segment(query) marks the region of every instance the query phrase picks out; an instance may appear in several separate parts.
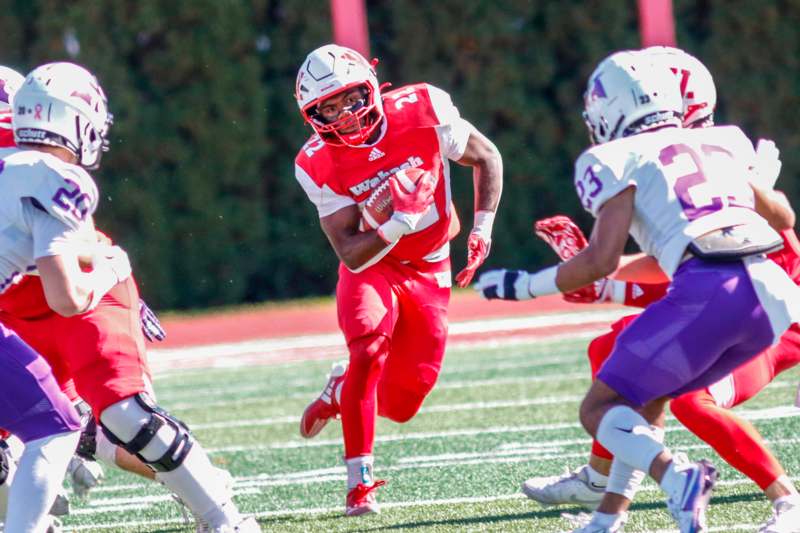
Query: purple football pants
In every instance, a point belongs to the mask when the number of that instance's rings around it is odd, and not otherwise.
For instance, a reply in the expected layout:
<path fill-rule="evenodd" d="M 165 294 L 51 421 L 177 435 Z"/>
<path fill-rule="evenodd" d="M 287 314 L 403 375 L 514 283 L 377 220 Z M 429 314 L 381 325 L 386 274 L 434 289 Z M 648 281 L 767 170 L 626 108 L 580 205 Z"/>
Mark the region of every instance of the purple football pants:
<path fill-rule="evenodd" d="M 687 392 L 704 388 L 716 382 L 769 346 L 773 339 L 773 331 L 766 312 L 760 303 L 744 264 L 740 261 L 729 263 L 710 263 L 693 257 L 680 266 L 665 297 L 647 307 L 620 335 L 610 356 L 598 373 L 597 377 L 631 403 L 640 406 L 664 396 L 678 396 Z"/>
<path fill-rule="evenodd" d="M 52 374 L 49 364 L 13 332 L 0 324 L 0 428 L 6 429 L 24 442 L 79 429 L 80 421 L 75 410 L 60 388 Z"/>

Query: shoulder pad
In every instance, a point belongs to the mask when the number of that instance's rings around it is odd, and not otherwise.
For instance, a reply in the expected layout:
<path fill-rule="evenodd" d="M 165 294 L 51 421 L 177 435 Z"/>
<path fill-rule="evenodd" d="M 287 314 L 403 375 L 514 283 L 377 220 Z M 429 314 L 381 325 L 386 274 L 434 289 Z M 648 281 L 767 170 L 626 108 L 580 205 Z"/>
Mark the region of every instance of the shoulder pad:
<path fill-rule="evenodd" d="M 98 189 L 90 175 L 82 168 L 76 165 L 66 163 L 51 155 L 40 152 L 27 150 L 15 153 L 2 160 L 4 167 L 0 176 L 5 190 L 20 199 L 31 198 L 52 216 L 74 229 L 81 227 L 93 214 L 96 209 L 98 200 Z"/>
<path fill-rule="evenodd" d="M 433 87 L 423 82 L 402 87 L 388 92 L 382 95 L 384 111 L 393 127 L 404 125 L 408 127 L 432 127 L 444 124 L 437 115 L 430 91 Z M 448 95 L 447 100 L 449 107 L 453 107 Z M 447 95 L 442 91 L 437 89 L 440 93 Z"/>

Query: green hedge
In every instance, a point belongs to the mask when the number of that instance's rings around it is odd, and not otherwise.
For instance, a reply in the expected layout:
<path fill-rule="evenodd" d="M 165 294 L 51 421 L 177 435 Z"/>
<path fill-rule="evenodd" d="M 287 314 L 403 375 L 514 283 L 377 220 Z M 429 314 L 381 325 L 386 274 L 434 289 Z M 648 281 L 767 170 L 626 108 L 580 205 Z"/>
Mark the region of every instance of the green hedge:
<path fill-rule="evenodd" d="M 194 0 L 190 2 L 10 0 L 0 23 L 5 64 L 24 71 L 45 61 L 74 60 L 97 72 L 115 115 L 111 150 L 96 177 L 103 195 L 96 220 L 130 253 L 143 294 L 157 308 L 183 308 L 331 293 L 335 284 L 336 261 L 311 206 L 293 177 L 293 156 L 310 132 L 301 121 L 292 95 L 296 68 L 309 50 L 330 40 L 328 3 L 317 0 Z M 532 236 L 531 223 L 535 218 L 557 213 L 573 214 L 587 230 L 591 222 L 579 207 L 571 185 L 572 163 L 588 141 L 580 116 L 583 83 L 595 64 L 612 50 L 638 46 L 637 20 L 634 0 L 615 2 L 493 0 L 418 2 L 368 1 L 372 53 L 380 58 L 379 77 L 396 85 L 426 80 L 449 91 L 464 115 L 496 142 L 505 157 L 505 191 L 498 216 L 490 265 L 534 267 L 552 262 L 552 254 Z M 782 2 L 675 0 L 679 43 L 705 61 L 716 77 L 720 98 L 718 122 L 735 121 L 754 137 L 771 136 L 782 150 L 785 171 L 780 186 L 795 198 L 799 191 L 791 177 L 800 167 L 797 96 L 800 92 L 797 59 L 800 3 Z M 472 217 L 471 172 L 454 166 L 453 194 L 467 229 Z M 456 269 L 464 265 L 464 231 L 452 249 Z"/>

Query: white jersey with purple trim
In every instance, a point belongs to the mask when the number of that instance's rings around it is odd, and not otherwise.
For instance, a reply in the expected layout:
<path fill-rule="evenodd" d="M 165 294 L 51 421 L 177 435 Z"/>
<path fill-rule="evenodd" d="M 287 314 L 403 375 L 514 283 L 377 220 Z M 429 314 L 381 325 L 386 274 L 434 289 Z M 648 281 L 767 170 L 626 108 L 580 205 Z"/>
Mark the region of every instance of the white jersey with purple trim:
<path fill-rule="evenodd" d="M 748 183 L 750 171 L 755 155 L 752 143 L 737 126 L 727 126 L 699 129 L 668 128 L 625 138 L 592 147 L 578 158 L 575 168 L 575 186 L 584 208 L 595 216 L 606 201 L 631 186 L 636 187 L 634 214 L 630 233 L 644 252 L 655 257 L 666 274 L 671 277 L 679 265 L 689 243 L 694 239 L 713 230 L 746 224 L 757 225 L 766 234 L 772 234 L 766 221 L 755 212 L 753 192 Z"/>
<path fill-rule="evenodd" d="M 37 151 L 17 149 L 9 152 L 4 150 L 4 156 L 0 161 L 0 190 L 4 191 L 0 199 L 0 292 L 19 280 L 22 275 L 36 272 L 35 260 L 40 257 L 58 254 L 57 246 L 63 246 L 67 243 L 91 243 L 96 241 L 92 216 L 97 206 L 98 190 L 93 180 L 85 170 L 78 166 L 67 163 L 49 154 Z M 76 249 L 75 253 L 87 253 Z"/>

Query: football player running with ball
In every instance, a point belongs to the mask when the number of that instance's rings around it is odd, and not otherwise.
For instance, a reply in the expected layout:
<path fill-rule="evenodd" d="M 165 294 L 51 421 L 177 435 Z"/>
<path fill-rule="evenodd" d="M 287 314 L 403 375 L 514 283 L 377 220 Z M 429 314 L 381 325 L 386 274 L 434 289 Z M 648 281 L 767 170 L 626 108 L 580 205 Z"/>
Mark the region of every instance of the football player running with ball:
<path fill-rule="evenodd" d="M 448 229 L 452 218 L 449 159 L 473 168 L 475 221 L 468 239 L 468 265 L 455 279 L 465 287 L 489 252 L 493 220 L 502 190 L 502 159 L 496 147 L 460 115 L 447 93 L 423 82 L 382 93 L 372 64 L 352 49 L 327 44 L 308 54 L 297 75 L 296 98 L 304 119 L 316 131 L 297 154 L 295 176 L 318 211 L 321 226 L 341 262 L 336 294 L 339 324 L 348 345 L 349 362 L 335 365 L 323 393 L 306 408 L 301 421 L 301 435 L 313 438 L 331 418 L 341 416 L 347 473 L 346 514 L 351 516 L 379 511 L 373 490 L 385 482 L 373 479 L 373 450 L 376 415 L 401 423 L 411 420 L 435 384 L 444 358 L 451 279 Z M 369 196 L 388 180 L 393 213 L 375 229 L 360 231 L 361 211 Z"/>
<path fill-rule="evenodd" d="M 685 463 L 674 461 L 659 427 L 668 398 L 709 386 L 777 341 L 790 324 L 800 319 L 800 290 L 780 267 L 763 255 L 782 246 L 781 236 L 755 211 L 754 193 L 747 180 L 755 153 L 748 138 L 736 126 L 682 129 L 683 106 L 679 89 L 669 73 L 635 52 L 617 52 L 601 62 L 590 77 L 585 96 L 585 119 L 594 143 L 575 163 L 575 185 L 582 204 L 596 219 L 588 246 L 570 260 L 538 272 L 495 270 L 482 274 L 476 286 L 486 298 L 520 299 L 580 289 L 609 275 L 617 268 L 629 231 L 644 252 L 656 258 L 662 270 L 672 279 L 669 295 L 648 307 L 619 337 L 580 407 L 581 423 L 614 457 L 609 478 L 629 480 L 636 469 L 650 474 L 665 492 L 669 510 L 683 533 L 706 530 L 705 512 L 717 474 L 710 462 Z M 630 500 L 621 494 L 608 494 L 583 531 L 621 531 Z"/>

